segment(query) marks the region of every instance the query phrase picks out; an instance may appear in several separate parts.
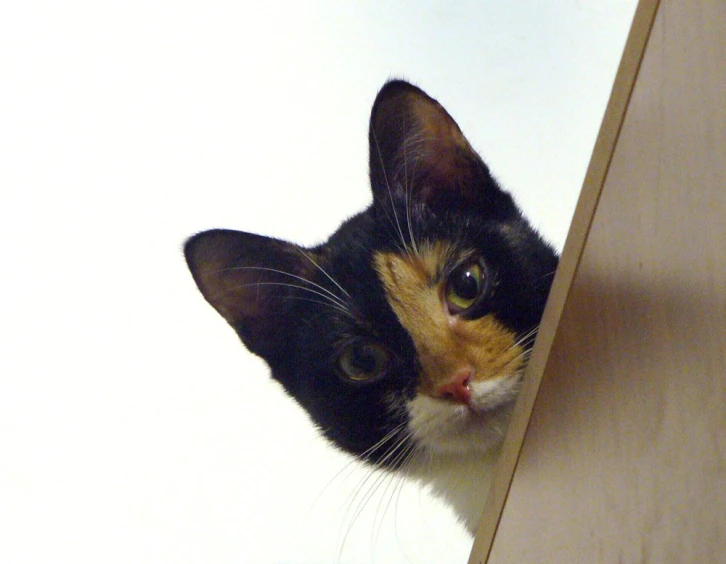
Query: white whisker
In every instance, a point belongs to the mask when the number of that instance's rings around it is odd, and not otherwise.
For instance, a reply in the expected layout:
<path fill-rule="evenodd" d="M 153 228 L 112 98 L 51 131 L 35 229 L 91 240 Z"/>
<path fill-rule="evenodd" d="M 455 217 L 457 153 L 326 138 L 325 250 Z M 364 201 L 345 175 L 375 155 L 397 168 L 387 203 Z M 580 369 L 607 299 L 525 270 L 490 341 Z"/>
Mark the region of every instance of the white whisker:
<path fill-rule="evenodd" d="M 374 467 L 367 474 L 354 493 L 343 521 L 348 523 L 346 531 L 341 542 L 340 553 L 341 554 L 350 531 L 370 500 L 378 490 L 385 479 L 395 475 L 393 471 Z M 412 446 L 409 441 L 410 433 L 400 433 L 405 423 L 398 426 L 385 437 L 386 442 L 392 437 L 399 438 L 390 450 L 380 459 L 379 464 L 384 467 L 389 461 L 394 468 L 400 462 L 401 458 Z M 368 486 L 365 493 L 361 493 L 369 482 L 375 476 L 373 483 Z M 357 507 L 350 517 L 350 511 L 358 499 Z M 384 441 L 382 440 L 377 443 L 376 448 L 380 447 Z M 403 451 L 399 452 L 402 447 Z"/>
<path fill-rule="evenodd" d="M 398 497 L 403 486 L 406 474 L 406 469 L 416 455 L 417 449 L 415 443 L 409 442 L 393 464 L 398 467 L 397 473 L 392 475 L 392 478 L 386 487 L 380 499 L 374 520 L 373 527 L 374 533 L 373 542 L 375 546 L 386 516 L 393 500 Z M 393 488 L 390 497 L 388 494 L 389 489 L 392 484 Z M 381 507 L 385 500 L 385 504 L 381 513 Z"/>
<path fill-rule="evenodd" d="M 326 294 L 339 305 L 345 309 L 347 309 L 347 304 L 337 295 L 326 288 L 304 277 L 291 273 L 268 267 L 248 266 L 241 266 L 239 267 L 234 267 L 226 270 L 253 270 L 273 272 L 284 276 L 288 276 L 309 284 L 312 286 L 317 288 Z"/>
<path fill-rule="evenodd" d="M 404 158 L 404 189 L 406 197 L 405 199 L 406 215 L 408 229 L 411 242 L 411 246 L 416 256 L 420 256 L 416 240 L 413 233 L 411 215 L 411 202 L 413 194 L 413 170 L 410 182 L 408 175 L 408 152 L 409 138 L 406 132 L 406 121 L 404 116 L 403 122 L 404 138 L 403 148 Z"/>
<path fill-rule="evenodd" d="M 356 521 L 365 507 L 365 505 L 374 491 L 381 478 L 386 474 L 377 468 L 372 467 L 353 493 L 347 509 L 342 521 L 342 523 L 347 523 L 346 530 L 342 538 L 339 551 L 339 560 L 342 555 L 343 550 L 348 537 Z M 363 489 L 374 476 L 375 478 L 373 484 L 369 486 L 365 493 L 361 495 Z M 356 509 L 352 509 L 359 497 L 360 499 Z M 349 515 L 353 513 L 352 517 Z"/>
<path fill-rule="evenodd" d="M 395 427 L 390 431 L 381 439 L 362 453 L 344 465 L 331 479 L 316 498 L 312 506 L 316 504 L 325 492 L 344 472 L 348 471 L 348 476 L 352 473 L 361 459 L 365 460 L 369 456 L 384 445 L 398 434 L 407 423 L 408 422 L 403 422 Z"/>
<path fill-rule="evenodd" d="M 554 276 L 556 272 L 556 270 L 553 270 L 545 274 L 540 278 L 543 279 Z"/>
<path fill-rule="evenodd" d="M 384 178 L 392 209 L 396 227 L 401 241 L 403 245 L 404 249 L 408 250 L 398 217 L 395 207 L 395 200 L 394 202 L 392 187 L 387 174 L 379 143 L 374 129 L 372 132 L 372 136 L 375 144 Z"/>
<path fill-rule="evenodd" d="M 524 334 L 514 343 L 510 349 L 515 347 L 521 345 L 532 338 L 538 332 L 539 328 L 539 324 L 538 324 Z"/>
<path fill-rule="evenodd" d="M 324 304 L 343 313 L 347 316 L 351 316 L 350 312 L 345 305 L 341 305 L 327 295 L 309 288 L 293 284 L 278 282 L 251 282 L 251 283 L 239 285 L 229 289 L 238 289 L 247 287 L 278 286 L 287 287 L 306 291 L 319 296 L 329 301 L 326 302 L 318 302 Z M 287 299 L 300 299 L 293 296 L 287 296 Z"/>
<path fill-rule="evenodd" d="M 394 523 L 394 529 L 399 545 L 403 544 L 400 539 L 398 525 L 398 508 L 402 491 L 405 483 L 406 469 L 413 465 L 414 461 L 421 456 L 422 450 L 418 448 L 414 448 L 410 453 L 402 468 L 402 472 L 399 478 L 397 488 L 394 492 L 395 499 L 394 506 L 394 513 L 393 517 Z M 406 561 L 413 564 L 410 558 L 405 554 Z M 429 459 L 431 456 L 429 452 Z M 421 491 L 419 490 L 419 496 Z"/>
<path fill-rule="evenodd" d="M 296 247 L 299 252 L 306 258 L 317 268 L 337 287 L 349 298 L 351 298 L 350 294 L 323 268 L 310 256 L 303 250 Z"/>

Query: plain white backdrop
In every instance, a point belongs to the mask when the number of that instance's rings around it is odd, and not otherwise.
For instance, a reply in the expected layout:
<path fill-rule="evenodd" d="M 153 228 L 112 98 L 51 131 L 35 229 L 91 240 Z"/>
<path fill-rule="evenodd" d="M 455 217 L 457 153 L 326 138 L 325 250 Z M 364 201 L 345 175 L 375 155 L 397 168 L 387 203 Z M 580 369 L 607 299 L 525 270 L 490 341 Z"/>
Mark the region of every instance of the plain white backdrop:
<path fill-rule="evenodd" d="M 178 2 L 155 0 L 41 2 L 29 0 L 0 6 L 0 327 L 0 563 L 78 563 L 465 562 L 471 542 L 447 509 L 414 487 L 372 475 L 320 440 L 302 412 L 268 377 L 266 366 L 245 351 L 234 334 L 199 295 L 183 262 L 180 246 L 189 234 L 211 227 L 237 228 L 311 244 L 321 241 L 345 218 L 368 204 L 366 120 L 378 88 L 391 76 L 409 78 L 443 103 L 496 174 L 550 241 L 562 246 L 633 13 L 635 0 L 332 2 Z"/>

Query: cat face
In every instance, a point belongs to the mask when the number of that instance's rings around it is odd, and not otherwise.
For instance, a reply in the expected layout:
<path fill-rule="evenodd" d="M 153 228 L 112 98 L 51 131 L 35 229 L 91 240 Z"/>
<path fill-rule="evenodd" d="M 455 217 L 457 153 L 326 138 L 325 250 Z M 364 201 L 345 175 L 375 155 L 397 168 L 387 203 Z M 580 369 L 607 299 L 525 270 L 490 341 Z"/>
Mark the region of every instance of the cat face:
<path fill-rule="evenodd" d="M 416 452 L 455 453 L 486 450 L 501 440 L 557 264 L 556 254 L 528 225 L 508 193 L 501 190 L 446 110 L 418 88 L 399 80 L 386 83 L 374 103 L 370 125 L 370 175 L 374 201 L 369 208 L 348 220 L 322 245 L 308 249 L 283 241 L 237 231 L 213 230 L 193 236 L 184 249 L 191 272 L 205 298 L 231 324 L 249 350 L 267 360 L 273 376 L 308 412 L 323 434 L 338 446 L 364 459 L 393 469 L 402 465 Z"/>

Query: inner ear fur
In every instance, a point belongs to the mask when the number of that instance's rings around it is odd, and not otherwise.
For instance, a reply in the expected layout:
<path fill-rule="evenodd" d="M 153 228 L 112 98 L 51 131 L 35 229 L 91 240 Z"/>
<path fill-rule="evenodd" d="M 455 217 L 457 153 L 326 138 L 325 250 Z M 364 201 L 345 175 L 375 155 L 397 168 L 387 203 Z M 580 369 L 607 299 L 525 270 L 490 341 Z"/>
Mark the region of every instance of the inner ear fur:
<path fill-rule="evenodd" d="M 387 83 L 378 94 L 372 110 L 369 131 L 369 157 L 371 182 L 374 198 L 384 204 L 393 196 L 424 204 L 437 211 L 444 211 L 451 208 L 475 206 L 492 216 L 508 216 L 516 210 L 510 196 L 499 188 L 482 159 L 473 149 L 454 120 L 440 104 L 420 89 L 404 81 L 395 80 Z"/>
<path fill-rule="evenodd" d="M 218 229 L 202 232 L 192 237 L 185 243 L 184 252 L 188 266 L 199 289 L 205 298 L 235 329 L 247 347 L 253 352 L 268 359 L 278 354 L 285 341 L 284 336 L 289 329 L 290 317 L 288 313 L 293 286 L 305 285 L 298 278 L 308 278 L 311 261 L 304 255 L 305 251 L 292 243 L 258 235 L 236 231 Z"/>

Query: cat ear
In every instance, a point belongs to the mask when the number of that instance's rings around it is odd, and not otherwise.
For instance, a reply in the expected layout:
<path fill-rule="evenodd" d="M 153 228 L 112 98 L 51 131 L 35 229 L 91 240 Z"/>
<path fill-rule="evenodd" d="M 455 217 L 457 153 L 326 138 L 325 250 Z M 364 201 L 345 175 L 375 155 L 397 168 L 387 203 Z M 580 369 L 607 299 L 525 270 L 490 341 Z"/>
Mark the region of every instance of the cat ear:
<path fill-rule="evenodd" d="M 212 230 L 197 234 L 187 241 L 184 248 L 187 263 L 197 285 L 204 297 L 235 329 L 250 350 L 268 360 L 280 357 L 287 341 L 285 334 L 289 329 L 288 298 L 299 278 L 306 278 L 310 260 L 306 259 L 302 249 L 290 243 L 258 235 L 229 230 Z"/>
<path fill-rule="evenodd" d="M 451 208 L 476 206 L 482 212 L 492 216 L 508 217 L 517 211 L 511 197 L 499 188 L 485 164 L 469 143 L 454 120 L 440 104 L 418 88 L 404 81 L 394 80 L 383 86 L 374 103 L 369 128 L 369 152 L 371 183 L 375 201 L 387 206 L 392 198 L 403 198 L 424 204 L 436 211 L 443 211 Z"/>

